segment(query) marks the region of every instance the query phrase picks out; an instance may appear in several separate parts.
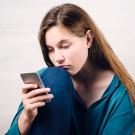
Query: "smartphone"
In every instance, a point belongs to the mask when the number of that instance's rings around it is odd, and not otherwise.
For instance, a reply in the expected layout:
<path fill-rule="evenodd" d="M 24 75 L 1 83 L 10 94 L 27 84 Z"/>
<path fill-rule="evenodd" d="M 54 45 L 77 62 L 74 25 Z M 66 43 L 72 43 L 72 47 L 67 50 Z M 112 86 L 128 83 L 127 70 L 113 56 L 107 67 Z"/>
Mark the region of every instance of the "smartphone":
<path fill-rule="evenodd" d="M 34 83 L 32 84 L 37 84 L 39 88 L 41 88 L 45 87 L 40 77 L 37 72 L 33 72 L 31 73 L 21 73 L 20 75 L 22 79 L 25 84 Z"/>

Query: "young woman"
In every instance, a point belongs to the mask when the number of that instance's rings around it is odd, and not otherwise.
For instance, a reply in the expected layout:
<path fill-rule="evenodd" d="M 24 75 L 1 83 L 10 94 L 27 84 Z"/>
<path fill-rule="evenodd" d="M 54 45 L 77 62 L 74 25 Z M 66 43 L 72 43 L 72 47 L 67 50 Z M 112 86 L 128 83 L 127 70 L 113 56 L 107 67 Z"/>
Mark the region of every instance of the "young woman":
<path fill-rule="evenodd" d="M 40 70 L 38 72 L 46 88 L 40 88 L 35 84 L 26 84 L 23 86 L 22 97 L 22 102 L 15 117 L 14 118 L 10 128 L 7 133 L 7 135 L 19 134 L 26 135 L 26 134 L 33 135 L 132 135 L 135 125 L 135 114 L 134 110 L 135 94 L 135 84 L 132 79 L 111 48 L 106 40 L 89 15 L 84 10 L 77 6 L 72 4 L 65 4 L 52 8 L 45 16 L 41 24 L 39 34 L 39 39 L 44 59 L 48 67 Z"/>

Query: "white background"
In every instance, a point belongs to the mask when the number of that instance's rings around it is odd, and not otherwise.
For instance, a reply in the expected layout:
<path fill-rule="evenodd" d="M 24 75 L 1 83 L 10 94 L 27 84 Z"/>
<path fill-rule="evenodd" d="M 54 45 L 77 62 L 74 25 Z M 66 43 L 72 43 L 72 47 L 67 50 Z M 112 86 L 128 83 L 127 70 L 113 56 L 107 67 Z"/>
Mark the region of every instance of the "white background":
<path fill-rule="evenodd" d="M 88 12 L 102 31 L 111 45 L 114 51 L 118 56 L 126 67 L 134 79 L 135 77 L 135 30 L 135 0 L 78 0 L 75 1 L 57 0 L 58 1 L 52 0 L 0 0 L 0 135 L 5 133 L 9 127 L 14 115 L 21 100 L 21 91 L 22 81 L 19 75 L 22 72 L 27 72 L 36 71 L 41 68 L 45 66 L 42 56 L 38 41 L 37 35 L 40 23 L 43 17 L 48 10 L 54 6 L 63 3 L 71 2 L 76 4 L 80 6 Z"/>

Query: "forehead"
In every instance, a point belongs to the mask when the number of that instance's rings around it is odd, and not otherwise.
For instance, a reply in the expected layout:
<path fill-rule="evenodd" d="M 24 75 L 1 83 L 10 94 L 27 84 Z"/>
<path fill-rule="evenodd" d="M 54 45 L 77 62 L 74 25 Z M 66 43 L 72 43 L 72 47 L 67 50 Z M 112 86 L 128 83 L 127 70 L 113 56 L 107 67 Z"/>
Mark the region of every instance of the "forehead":
<path fill-rule="evenodd" d="M 60 26 L 55 26 L 53 27 L 52 27 L 47 31 L 45 36 L 46 44 L 48 45 L 52 45 L 56 44 L 62 40 L 70 40 L 77 37 L 78 36 L 74 36 L 76 35 L 72 33 L 64 27 Z"/>

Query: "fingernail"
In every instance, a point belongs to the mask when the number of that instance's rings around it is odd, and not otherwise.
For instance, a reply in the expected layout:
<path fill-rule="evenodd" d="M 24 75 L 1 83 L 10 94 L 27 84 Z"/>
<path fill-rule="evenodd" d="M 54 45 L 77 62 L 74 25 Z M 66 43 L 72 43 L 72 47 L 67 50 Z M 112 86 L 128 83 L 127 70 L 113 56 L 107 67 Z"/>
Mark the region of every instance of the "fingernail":
<path fill-rule="evenodd" d="M 54 97 L 51 93 L 51 96 L 50 94 L 51 98 L 55 98 Z"/>
<path fill-rule="evenodd" d="M 51 99 L 47 99 L 46 102 L 47 103 L 51 102 Z"/>
<path fill-rule="evenodd" d="M 34 84 L 34 88 L 37 88 L 37 84 Z"/>
<path fill-rule="evenodd" d="M 50 92 L 50 88 L 48 88 L 48 92 Z"/>

